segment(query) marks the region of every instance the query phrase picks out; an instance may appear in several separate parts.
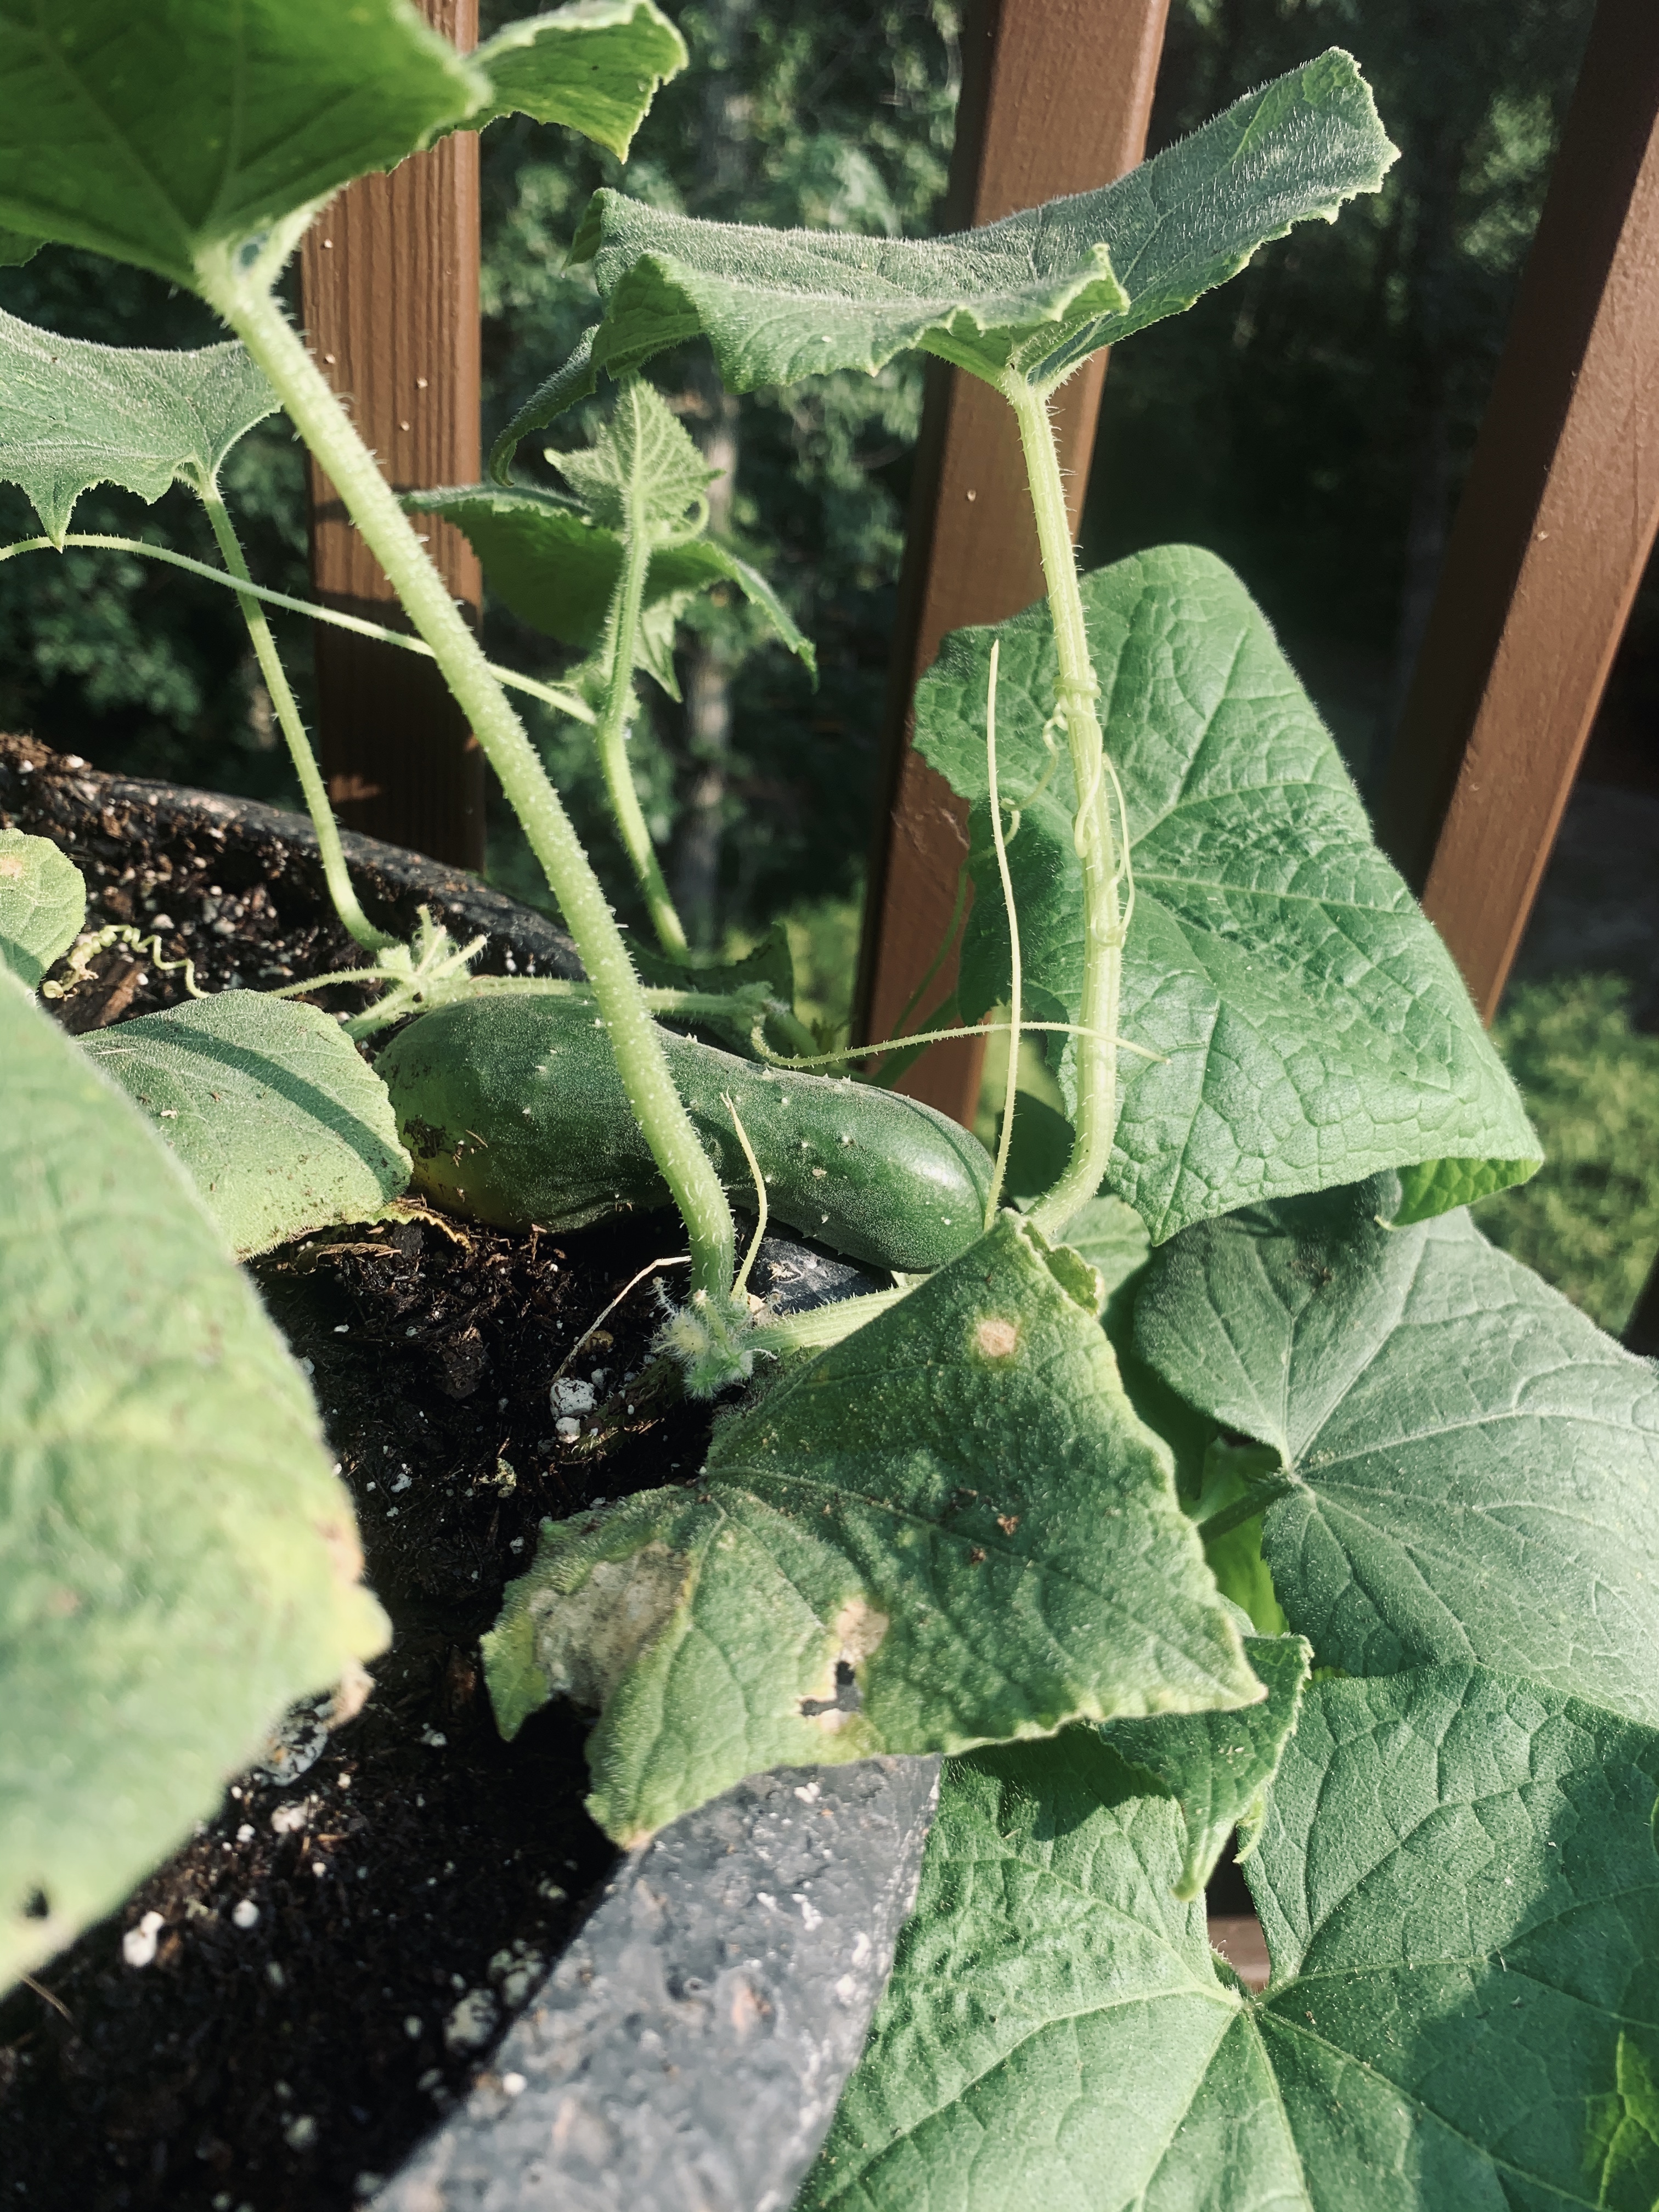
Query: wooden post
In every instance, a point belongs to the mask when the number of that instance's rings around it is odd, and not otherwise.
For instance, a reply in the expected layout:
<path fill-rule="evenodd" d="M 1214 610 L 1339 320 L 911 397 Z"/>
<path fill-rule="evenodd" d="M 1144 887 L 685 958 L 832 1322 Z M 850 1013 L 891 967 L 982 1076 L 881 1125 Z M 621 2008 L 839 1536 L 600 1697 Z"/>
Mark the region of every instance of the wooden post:
<path fill-rule="evenodd" d="M 348 186 L 325 210 L 302 242 L 301 314 L 311 347 L 390 480 L 400 489 L 477 481 L 480 475 L 479 202 L 477 136 L 459 131 L 386 174 L 366 177 Z M 471 869 L 483 866 L 484 842 L 483 757 L 434 664 L 319 624 L 314 634 L 322 763 L 336 811 L 345 825 Z M 313 462 L 311 471 L 313 586 L 326 604 L 404 628 L 391 586 Z M 428 519 L 431 549 L 454 595 L 477 616 L 483 586 L 477 559 L 453 526 Z M 420 0 L 426 18 L 464 50 L 477 43 L 477 0 Z"/>
<path fill-rule="evenodd" d="M 1497 1010 L 1659 521 L 1659 9 L 1651 0 L 1601 0 L 1536 236 L 1529 256 L 1378 808 L 1379 832 L 1444 937 L 1486 1018 Z"/>
<path fill-rule="evenodd" d="M 900 593 L 855 1019 L 858 1036 L 890 1036 L 948 928 L 966 844 L 966 809 L 910 746 L 910 694 L 949 629 L 1003 619 L 1043 594 L 1043 580 L 1016 430 L 1009 408 L 980 380 L 931 362 Z M 964 30 L 963 88 L 945 228 L 959 229 L 1110 181 L 1141 160 L 1169 0 L 975 0 Z M 1093 447 L 1106 356 L 1098 355 L 1060 392 L 1055 412 L 1075 535 Z M 977 1100 L 984 1042 L 969 1039 L 933 1048 L 917 1060 L 899 1086 L 968 1123 Z M 908 1025 L 915 1030 L 954 988 L 957 963 L 952 951 Z"/>

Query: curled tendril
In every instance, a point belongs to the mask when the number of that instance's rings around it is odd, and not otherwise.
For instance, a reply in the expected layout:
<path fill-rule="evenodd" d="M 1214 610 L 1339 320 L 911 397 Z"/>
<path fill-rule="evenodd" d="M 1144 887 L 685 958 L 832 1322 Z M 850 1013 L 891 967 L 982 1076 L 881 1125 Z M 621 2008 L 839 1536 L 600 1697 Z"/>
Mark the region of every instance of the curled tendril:
<path fill-rule="evenodd" d="M 109 925 L 97 931 L 83 933 L 69 950 L 70 975 L 64 982 L 47 981 L 40 985 L 41 996 L 52 1000 L 64 1000 L 90 979 L 91 961 L 118 944 L 146 956 L 158 971 L 167 975 L 182 971 L 185 988 L 190 996 L 198 1000 L 210 996 L 197 985 L 193 962 L 188 956 L 171 962 L 161 954 L 160 933 L 144 936 L 132 925 Z"/>

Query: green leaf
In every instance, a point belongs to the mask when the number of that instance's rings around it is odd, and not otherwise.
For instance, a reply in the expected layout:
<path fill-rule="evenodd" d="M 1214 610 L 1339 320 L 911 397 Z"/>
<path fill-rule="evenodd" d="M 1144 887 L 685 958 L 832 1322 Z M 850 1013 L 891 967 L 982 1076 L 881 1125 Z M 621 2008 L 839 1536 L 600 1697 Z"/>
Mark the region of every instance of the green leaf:
<path fill-rule="evenodd" d="M 753 1041 L 754 1015 L 752 1004 L 736 996 L 761 986 L 780 1012 L 767 1014 L 762 1035 L 770 1051 L 787 1054 L 817 1050 L 817 1037 L 794 1015 L 796 992 L 793 955 L 786 921 L 776 920 L 743 957 L 730 960 L 694 958 L 689 964 L 640 939 L 629 945 L 636 971 L 647 985 L 731 995 L 730 1014 L 717 1015 L 706 1012 L 684 1019 L 695 1034 L 713 1033 L 727 1050 L 750 1059 L 757 1057 Z"/>
<path fill-rule="evenodd" d="M 245 991 L 231 991 L 119 1024 L 86 1040 L 87 1050 L 148 1115 L 190 1176 L 239 1255 L 249 1256 L 321 1227 L 374 1218 L 407 1186 L 411 1163 L 400 1144 L 386 1089 L 332 1018 L 316 1007 Z"/>
<path fill-rule="evenodd" d="M 555 1690 L 602 1710 L 589 1744 L 594 1818 L 617 1839 L 635 1839 L 750 1773 L 778 1764 L 828 1762 L 1051 1732 L 1071 1719 L 1239 1705 L 1261 1696 L 1175 1498 L 1167 1452 L 1136 1420 L 1121 1388 L 1086 1269 L 1006 1213 L 987 1237 L 884 1316 L 769 1390 L 749 1413 L 719 1431 L 698 1487 L 646 1493 L 606 1512 L 545 1526 L 532 1572 L 510 1587 L 501 1620 L 484 1645 L 497 1721 L 507 1735 Z"/>
<path fill-rule="evenodd" d="M 14 830 L 0 829 L 0 963 L 33 991 L 46 970 L 73 943 L 85 923 L 86 885 L 78 870 L 52 841 Z"/>
<path fill-rule="evenodd" d="M 0 480 L 18 483 L 35 508 L 45 532 L 61 549 L 79 495 L 94 483 L 112 482 L 152 502 L 179 477 L 199 492 L 210 488 L 228 451 L 247 430 L 277 410 L 276 394 L 240 344 L 231 343 L 186 353 L 115 348 L 45 332 L 0 311 Z"/>
<path fill-rule="evenodd" d="M 367 171 L 391 167 L 440 129 L 471 116 L 489 97 L 489 78 L 420 19 L 410 0 L 9 0 L 0 10 L 0 222 L 34 237 L 93 249 L 194 287 L 198 258 L 214 248 L 236 246 Z"/>
<path fill-rule="evenodd" d="M 1195 1492 L 1183 1482 L 1182 1496 L 1204 1540 L 1206 1559 L 1220 1590 L 1248 1614 L 1259 1634 L 1282 1636 L 1289 1627 L 1261 1551 L 1262 1520 L 1268 1505 L 1280 1494 L 1279 1456 L 1271 1448 L 1228 1438 L 1167 1388 L 1167 1407 L 1152 1407 L 1145 1380 L 1155 1373 L 1138 1355 L 1120 1353 L 1120 1362 L 1142 1385 L 1135 1400 L 1143 1417 L 1177 1449 L 1183 1424 L 1207 1431 L 1199 1455 L 1200 1472 Z"/>
<path fill-rule="evenodd" d="M 483 109 L 468 117 L 468 127 L 477 130 L 499 117 L 514 112 L 576 130 L 625 161 L 635 134 L 660 85 L 687 65 L 684 42 L 672 21 L 651 0 L 571 0 L 571 4 L 509 25 L 478 48 L 471 59 L 488 76 L 491 95 Z"/>
<path fill-rule="evenodd" d="M 1625 1352 L 1530 1272 L 1490 1246 L 1462 1213 L 1402 1230 L 1382 1229 L 1394 1179 L 1380 1178 L 1356 1189 L 1254 1210 L 1190 1231 L 1157 1255 L 1135 1308 L 1139 1352 L 1183 1398 L 1279 1453 L 1287 1492 L 1267 1510 L 1262 1547 L 1291 1626 L 1312 1638 L 1320 1662 L 1374 1674 L 1424 1660 L 1468 1659 L 1659 1723 L 1659 1370 Z"/>
<path fill-rule="evenodd" d="M 1087 1260 L 1100 1273 L 1108 1299 L 1145 1263 L 1150 1249 L 1146 1229 L 1137 1213 L 1122 1201 L 1109 1195 L 1092 1200 L 1067 1222 L 1062 1233 L 1064 1243 Z M 1027 1104 L 1042 1102 L 1021 1100 L 1022 1112 Z"/>
<path fill-rule="evenodd" d="M 702 991 L 734 994 L 759 983 L 784 1006 L 793 1008 L 796 988 L 793 953 L 787 923 L 781 919 L 774 921 L 754 945 L 739 957 L 727 960 L 696 957 L 684 962 L 641 939 L 629 948 L 641 980 L 653 986 L 692 988 Z"/>
<path fill-rule="evenodd" d="M 1246 1859 L 1255 1848 L 1269 1790 L 1288 1741 L 1295 1732 L 1311 1657 L 1311 1646 L 1300 1637 L 1246 1635 L 1243 1647 L 1253 1672 L 1267 1689 L 1264 1702 L 1231 1713 L 1212 1712 L 1108 1724 L 1103 1735 L 1125 1760 L 1149 1771 L 1181 1807 L 1186 1838 L 1176 1897 L 1192 1899 L 1202 1893 L 1231 1832 L 1240 1831 L 1239 1862 Z"/>
<path fill-rule="evenodd" d="M 1121 1034 L 1163 1060 L 1120 1055 L 1121 1111 L 1109 1180 L 1161 1242 L 1185 1224 L 1266 1197 L 1351 1182 L 1378 1170 L 1462 1158 L 1474 1171 L 1528 1172 L 1540 1152 L 1516 1092 L 1482 1027 L 1453 962 L 1400 877 L 1376 848 L 1366 815 L 1335 748 L 1244 586 L 1218 559 L 1194 548 L 1165 546 L 1085 577 L 1082 592 L 1108 746 L 1127 796 L 1136 897 L 1122 972 Z M 1062 739 L 1058 763 L 1042 741 L 1057 678 L 1048 608 L 1042 603 L 997 627 L 955 633 L 917 690 L 916 745 L 977 811 L 973 869 L 979 889 L 965 938 L 958 992 L 969 1022 L 1008 995 L 1007 928 L 988 839 L 983 715 L 991 645 L 1001 638 L 998 727 L 1000 792 L 1022 814 L 1009 848 L 1032 1018 L 1078 1020 L 1083 969 L 1083 887 L 1072 833 L 1073 786 Z"/>
<path fill-rule="evenodd" d="M 412 494 L 404 502 L 412 512 L 441 515 L 463 532 L 483 565 L 489 586 L 520 620 L 579 650 L 592 651 L 600 642 L 622 562 L 623 540 L 569 503 L 537 489 L 481 485 Z M 645 607 L 677 614 L 695 593 L 721 582 L 733 582 L 765 614 L 781 642 L 815 672 L 815 651 L 765 580 L 727 548 L 705 538 L 658 547 L 653 553 L 645 590 Z"/>
<path fill-rule="evenodd" d="M 1136 1793 L 1134 1774 L 1090 1732 L 978 1754 L 950 1768 L 915 1912 L 865 2055 L 800 2200 L 802 2211 L 1001 2212 L 1014 2203 L 1133 2212 L 1540 2212 L 1576 2205 L 1648 2212 L 1659 2184 L 1653 2090 L 1659 2051 L 1659 1867 L 1653 1836 L 1659 1737 L 1528 1684 L 1450 1666 L 1393 1680 L 1315 1684 L 1281 1765 L 1249 1876 L 1269 1941 L 1274 1981 L 1253 2000 L 1207 1954 L 1202 1905 L 1170 1897 L 1182 1850 L 1175 1806 Z"/>
<path fill-rule="evenodd" d="M 440 515 L 463 532 L 484 567 L 489 587 L 520 620 L 567 645 L 590 651 L 600 641 L 622 561 L 622 541 L 611 532 L 599 529 L 574 503 L 541 490 L 480 486 L 442 488 L 407 495 L 403 503 L 412 514 Z M 653 599 L 653 582 L 647 578 L 647 604 Z"/>
<path fill-rule="evenodd" d="M 628 377 L 620 386 L 614 409 L 592 447 L 552 452 L 549 456 L 596 523 L 614 532 L 641 529 L 654 539 L 678 536 L 687 528 L 687 510 L 702 500 L 714 475 L 691 439 L 653 388 L 638 377 Z"/>
<path fill-rule="evenodd" d="M 104 1913 L 216 1803 L 223 1778 L 245 1765 L 282 1709 L 301 1693 L 330 1684 L 386 1642 L 384 1617 L 356 1579 L 359 1559 L 349 1500 L 337 1480 L 304 1382 L 201 1206 L 140 1115 L 13 982 L 0 979 L 0 1988 L 46 1958 Z"/>
<path fill-rule="evenodd" d="M 1392 1225 L 1405 1226 L 1474 1203 L 1477 1200 L 1526 1181 L 1538 1170 L 1538 1159 L 1528 1158 L 1513 1160 L 1468 1158 L 1429 1160 L 1401 1169 L 1401 1202 Z"/>
<path fill-rule="evenodd" d="M 0 266 L 21 266 L 29 261 L 40 249 L 44 240 L 6 229 L 0 229 Z"/>
<path fill-rule="evenodd" d="M 572 250 L 574 260 L 592 257 L 605 317 L 584 345 L 580 370 L 556 372 L 507 428 L 491 458 L 497 473 L 518 439 L 591 390 L 599 368 L 618 375 L 702 331 L 710 338 L 725 385 L 736 392 L 836 369 L 878 370 L 902 349 L 919 347 L 994 383 L 1009 369 L 1040 386 L 1059 381 L 1090 354 L 1182 308 L 1242 268 L 1258 246 L 1307 218 L 1333 219 L 1346 199 L 1377 188 L 1394 155 L 1354 61 L 1336 48 L 1236 104 L 1199 132 L 1112 185 L 949 238 L 912 241 L 700 222 L 602 191 L 595 197 Z"/>

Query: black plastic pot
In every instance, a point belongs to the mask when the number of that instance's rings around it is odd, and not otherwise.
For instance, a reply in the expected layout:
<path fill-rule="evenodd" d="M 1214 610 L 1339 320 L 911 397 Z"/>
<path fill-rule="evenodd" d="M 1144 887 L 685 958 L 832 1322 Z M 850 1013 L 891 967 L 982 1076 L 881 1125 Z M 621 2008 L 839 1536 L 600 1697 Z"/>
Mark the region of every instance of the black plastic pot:
<path fill-rule="evenodd" d="M 890 1968 L 895 1942 L 913 1900 L 938 1784 L 938 1760 L 892 1759 L 756 1777 L 665 1830 L 619 1867 L 574 1940 L 510 2029 L 471 2093 L 375 2197 L 380 2212 L 769 2212 L 788 2205 L 828 2126 Z M 13 739 L 0 739 L 0 799 L 27 827 L 92 835 L 134 813 L 233 849 L 254 848 L 288 897 L 326 905 L 314 834 L 306 818 L 252 802 L 105 775 Z M 381 843 L 348 834 L 343 842 L 359 895 L 377 921 L 406 933 L 422 903 L 457 936 L 489 935 L 480 966 L 493 972 L 580 975 L 573 945 L 549 921 L 465 875 Z M 800 1246 L 768 1240 L 775 1295 L 789 1305 L 815 1304 L 865 1285 L 856 1271 Z M 50 805 L 38 813 L 26 805 L 32 776 L 51 781 Z"/>

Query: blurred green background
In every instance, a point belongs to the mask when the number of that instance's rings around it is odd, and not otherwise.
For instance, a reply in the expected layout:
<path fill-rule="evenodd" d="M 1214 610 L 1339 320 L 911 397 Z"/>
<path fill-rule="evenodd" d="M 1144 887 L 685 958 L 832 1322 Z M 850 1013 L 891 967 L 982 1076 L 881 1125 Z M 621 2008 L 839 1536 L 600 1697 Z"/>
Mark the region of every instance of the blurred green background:
<path fill-rule="evenodd" d="M 1253 85 L 1335 42 L 1358 56 L 1402 156 L 1382 193 L 1271 247 L 1234 283 L 1114 354 L 1083 532 L 1091 564 L 1169 539 L 1207 544 L 1237 568 L 1273 620 L 1364 787 L 1374 778 L 1398 714 L 1593 9 L 1578 0 L 1174 0 L 1151 134 L 1155 151 Z M 653 694 L 634 746 L 649 821 L 686 918 L 704 944 L 739 948 L 785 912 L 811 1017 L 829 1026 L 846 1017 L 921 379 L 915 362 L 729 401 L 697 346 L 653 364 L 653 377 L 726 477 L 715 520 L 770 573 L 820 649 L 817 692 L 738 605 L 704 600 L 678 655 L 679 702 Z M 960 63 L 953 0 L 700 0 L 677 9 L 694 66 L 659 97 L 626 172 L 564 134 L 514 120 L 483 140 L 485 438 L 592 319 L 592 288 L 562 255 L 588 191 L 603 182 L 696 214 L 913 235 L 931 228 L 948 167 Z M 1552 1158 L 1535 1183 L 1482 1207 L 1482 1224 L 1616 1331 L 1659 1244 L 1659 591 L 1643 592 L 1498 1033 Z M 133 558 L 74 552 L 0 563 L 0 726 L 27 729 L 99 764 L 295 803 L 298 796 L 232 599 Z M 217 336 L 205 309 L 144 275 L 56 248 L 0 275 L 0 306 L 40 325 L 113 343 L 201 344 Z M 306 590 L 305 494 L 299 449 L 277 423 L 244 441 L 228 472 L 256 576 L 288 591 Z M 629 902 L 583 732 L 546 714 L 534 732 L 626 913 Z M 94 492 L 77 523 L 214 555 L 194 502 Z M 556 647 L 489 609 L 491 651 L 538 673 L 559 668 Z M 492 823 L 490 874 L 521 893 L 536 888 L 509 822 Z M 303 703 L 310 689 L 310 639 L 296 620 L 281 633 Z M 0 486 L 0 541 L 33 532 L 21 495 Z M 593 426 L 580 411 L 553 428 L 554 443 L 580 442 Z M 522 9 L 484 1 L 485 32 Z M 526 475 L 544 471 L 533 440 L 520 452 Z"/>

